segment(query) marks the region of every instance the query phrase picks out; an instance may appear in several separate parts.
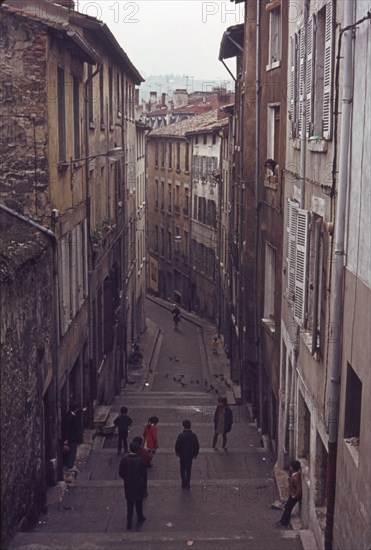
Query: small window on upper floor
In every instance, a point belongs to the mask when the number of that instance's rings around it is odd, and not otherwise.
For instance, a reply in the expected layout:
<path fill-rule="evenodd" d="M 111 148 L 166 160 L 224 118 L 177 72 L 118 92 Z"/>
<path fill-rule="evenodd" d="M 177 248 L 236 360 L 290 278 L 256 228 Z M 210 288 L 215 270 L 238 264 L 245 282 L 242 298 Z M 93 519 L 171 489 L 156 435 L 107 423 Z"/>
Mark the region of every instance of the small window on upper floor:
<path fill-rule="evenodd" d="M 278 66 L 281 59 L 281 0 L 274 0 L 266 4 L 266 10 L 269 11 L 269 45 L 268 56 L 269 54 L 267 69 L 271 69 Z"/>

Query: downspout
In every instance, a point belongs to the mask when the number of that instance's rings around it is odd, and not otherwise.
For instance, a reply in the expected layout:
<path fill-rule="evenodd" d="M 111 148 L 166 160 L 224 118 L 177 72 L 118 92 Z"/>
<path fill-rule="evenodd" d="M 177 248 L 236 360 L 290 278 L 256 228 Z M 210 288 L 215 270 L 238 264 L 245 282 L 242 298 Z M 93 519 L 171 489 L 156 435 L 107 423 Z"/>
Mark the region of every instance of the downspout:
<path fill-rule="evenodd" d="M 261 59 L 260 42 L 260 30 L 261 4 L 260 0 L 257 0 L 256 7 L 256 43 L 255 66 L 255 167 L 255 188 L 254 192 L 255 204 L 255 216 L 254 245 L 255 252 L 254 265 L 254 299 L 255 313 L 254 334 L 255 356 L 255 362 L 258 373 L 258 396 L 254 395 L 258 399 L 259 413 L 259 422 L 260 428 L 262 427 L 263 409 L 263 375 L 260 354 L 260 306 L 258 292 L 258 267 L 259 229 L 260 215 L 259 217 L 260 204 L 259 200 L 260 160 L 260 93 L 261 86 L 260 77 L 260 63 Z M 253 389 L 255 394 L 256 388 Z"/>
<path fill-rule="evenodd" d="M 46 228 L 34 221 L 13 210 L 1 203 L 0 204 L 0 209 L 28 224 L 45 234 L 52 240 L 53 246 L 53 297 L 54 305 L 53 309 L 54 313 L 54 326 L 53 330 L 54 334 L 52 351 L 53 355 L 53 370 L 56 401 L 56 423 L 59 431 L 61 427 L 60 408 L 59 381 L 59 357 L 58 353 L 59 345 L 59 295 L 58 291 L 59 285 L 58 256 L 58 241 L 54 232 Z M 60 478 L 62 473 L 62 459 L 60 450 L 57 446 L 56 453 L 56 465 L 55 463 L 55 459 L 52 460 L 57 473 L 59 469 Z M 61 433 L 58 433 L 58 438 L 61 438 Z M 45 465 L 46 470 L 45 471 L 47 474 L 47 466 Z"/>
<path fill-rule="evenodd" d="M 302 125 L 302 130 L 300 138 L 300 171 L 299 175 L 300 189 L 300 208 L 304 210 L 305 204 L 305 186 L 306 164 L 306 54 L 303 55 L 303 98 L 301 123 Z M 289 448 L 289 455 L 290 459 L 294 459 L 294 438 L 295 420 L 294 416 L 295 406 L 295 390 L 296 374 L 299 340 L 299 328 L 296 324 L 296 333 L 295 344 L 292 356 L 292 365 L 290 389 L 290 399 L 288 409 Z M 303 34 L 303 41 L 305 46 L 304 51 L 307 52 L 307 35 L 308 13 L 308 2 L 304 1 L 303 24 L 302 30 Z"/>
<path fill-rule="evenodd" d="M 89 145 L 89 102 L 90 98 L 88 92 L 88 86 L 95 76 L 100 72 L 102 65 L 98 64 L 97 68 L 87 79 L 84 84 L 85 102 L 85 153 L 86 158 L 85 171 L 86 214 L 87 228 L 87 239 L 88 245 L 87 249 L 88 271 L 88 360 L 89 364 L 90 398 L 88 404 L 88 417 L 90 427 L 93 427 L 94 414 L 93 407 L 93 397 L 95 390 L 95 383 L 93 383 L 95 372 L 93 374 L 93 305 L 92 286 L 93 264 L 93 258 L 92 243 L 90 238 L 91 230 L 90 199 L 90 183 L 89 160 L 89 154 L 90 150 Z"/>
<path fill-rule="evenodd" d="M 344 28 L 339 35 L 339 43 L 344 32 L 344 67 L 341 132 L 340 137 L 339 166 L 339 179 L 335 226 L 334 249 L 334 260 L 333 283 L 331 297 L 331 314 L 333 334 L 329 344 L 332 349 L 329 372 L 330 376 L 328 399 L 328 413 L 329 423 L 327 478 L 326 483 L 327 505 L 325 536 L 325 550 L 331 550 L 333 546 L 333 529 L 335 502 L 338 429 L 339 405 L 339 382 L 341 363 L 342 341 L 342 317 L 344 304 L 343 291 L 346 216 L 346 212 L 350 141 L 351 122 L 353 102 L 353 31 L 351 27 L 353 20 L 353 2 L 345 2 L 344 9 Z"/>

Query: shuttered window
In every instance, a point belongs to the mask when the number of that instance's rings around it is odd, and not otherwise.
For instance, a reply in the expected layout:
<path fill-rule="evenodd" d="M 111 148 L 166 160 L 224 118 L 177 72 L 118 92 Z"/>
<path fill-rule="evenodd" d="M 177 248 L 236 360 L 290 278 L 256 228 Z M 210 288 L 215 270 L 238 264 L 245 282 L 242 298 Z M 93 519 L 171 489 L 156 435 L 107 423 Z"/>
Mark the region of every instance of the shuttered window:
<path fill-rule="evenodd" d="M 297 59 L 298 37 L 296 33 L 290 37 L 290 55 L 291 69 L 290 92 L 290 106 L 291 128 L 291 138 L 297 137 L 297 95 L 298 97 L 297 88 Z"/>
<path fill-rule="evenodd" d="M 302 120 L 304 104 L 305 97 L 304 82 L 304 64 L 305 50 L 304 33 L 304 29 L 302 28 L 299 33 L 299 106 L 298 121 L 299 137 L 302 138 Z"/>
<path fill-rule="evenodd" d="M 315 57 L 314 52 L 314 37 L 315 19 L 314 15 L 308 20 L 307 35 L 307 55 L 306 72 L 307 70 L 306 79 L 306 136 L 309 137 L 313 134 L 313 94 L 314 72 L 314 61 Z"/>
<path fill-rule="evenodd" d="M 286 288 L 287 296 L 290 301 L 294 300 L 295 284 L 295 270 L 296 248 L 296 235 L 297 221 L 298 203 L 288 198 L 287 203 L 286 220 L 287 218 L 286 229 Z"/>
<path fill-rule="evenodd" d="M 331 139 L 332 123 L 332 83 L 333 61 L 334 22 L 334 4 L 332 0 L 326 2 L 326 15 L 325 38 L 324 78 L 323 112 L 323 137 L 326 139 Z"/>
<path fill-rule="evenodd" d="M 308 235 L 309 215 L 308 211 L 298 209 L 297 214 L 296 250 L 295 267 L 295 280 L 294 303 L 294 316 L 298 323 L 303 326 L 305 325 L 306 299 L 307 289 L 307 274 L 308 252 Z"/>

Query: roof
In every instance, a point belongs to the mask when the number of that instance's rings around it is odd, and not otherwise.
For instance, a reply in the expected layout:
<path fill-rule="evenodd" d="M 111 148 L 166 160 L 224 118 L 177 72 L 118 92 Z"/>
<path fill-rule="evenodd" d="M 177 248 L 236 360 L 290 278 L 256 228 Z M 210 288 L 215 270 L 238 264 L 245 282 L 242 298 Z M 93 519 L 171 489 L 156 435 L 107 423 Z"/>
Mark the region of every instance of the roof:
<path fill-rule="evenodd" d="M 219 60 L 235 57 L 240 55 L 243 53 L 244 35 L 244 24 L 238 24 L 230 27 L 224 32 L 221 43 L 220 47 L 219 56 Z"/>
<path fill-rule="evenodd" d="M 99 37 L 103 36 L 104 40 L 108 43 L 116 54 L 119 60 L 124 63 L 135 84 L 139 85 L 144 79 L 129 58 L 125 51 L 121 47 L 107 25 L 103 22 L 94 17 L 89 16 L 75 11 L 70 11 L 69 19 L 70 23 L 92 31 L 97 31 Z"/>
<path fill-rule="evenodd" d="M 220 119 L 220 113 L 219 108 L 206 113 L 186 119 L 180 122 L 176 123 L 154 130 L 149 134 L 149 138 L 166 137 L 186 137 L 186 134 L 191 134 L 201 132 L 210 132 L 214 131 L 227 123 L 227 118 L 224 117 Z"/>

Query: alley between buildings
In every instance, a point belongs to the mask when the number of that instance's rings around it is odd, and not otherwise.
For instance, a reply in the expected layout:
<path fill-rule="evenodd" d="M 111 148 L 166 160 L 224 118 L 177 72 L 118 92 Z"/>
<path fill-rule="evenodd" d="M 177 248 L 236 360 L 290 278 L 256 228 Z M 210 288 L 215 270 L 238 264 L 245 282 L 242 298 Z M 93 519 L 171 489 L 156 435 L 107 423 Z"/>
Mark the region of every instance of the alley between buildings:
<path fill-rule="evenodd" d="M 302 548 L 299 536 L 297 515 L 293 516 L 293 528 L 277 530 L 272 526 L 279 518 L 280 512 L 270 507 L 278 497 L 274 475 L 274 455 L 262 447 L 257 430 L 245 406 L 235 404 L 232 392 L 228 385 L 227 360 L 220 348 L 217 355 L 212 353 L 211 342 L 215 327 L 194 316 L 185 313 L 175 333 L 169 303 L 147 300 L 147 323 L 153 337 L 145 352 L 143 372 L 131 371 L 129 383 L 114 400 L 110 411 L 117 413 L 122 405 L 127 406 L 133 421 L 129 439 L 141 434 L 149 416 L 158 415 L 159 448 L 148 476 L 148 496 L 144 502 L 144 512 L 147 520 L 142 526 L 134 522 L 132 531 L 126 532 L 126 506 L 123 496 L 123 484 L 117 473 L 121 457 L 116 450 L 116 435 L 106 436 L 97 433 L 91 453 L 75 479 L 67 485 L 59 484 L 61 498 L 55 498 L 56 488 L 50 491 L 48 513 L 41 517 L 36 529 L 29 533 L 18 533 L 10 550 L 62 549 L 133 549 L 138 547 L 149 550 L 176 550 L 190 547 L 205 550 L 240 550 L 251 549 L 298 550 Z M 174 452 L 175 441 L 185 418 L 191 420 L 193 430 L 199 438 L 201 451 L 194 463 L 190 491 L 181 489 L 178 460 Z M 218 395 L 227 395 L 234 415 L 233 430 L 229 433 L 227 451 L 212 449 L 213 417 Z"/>

